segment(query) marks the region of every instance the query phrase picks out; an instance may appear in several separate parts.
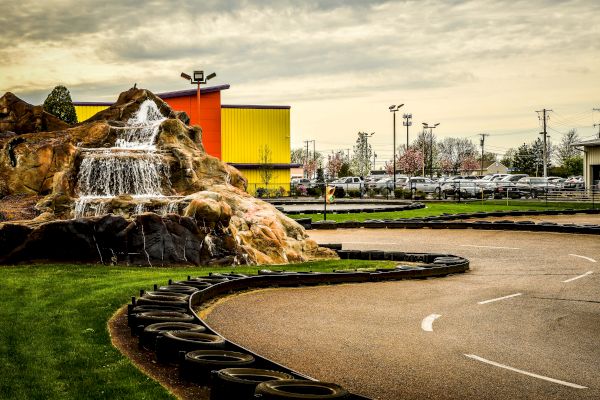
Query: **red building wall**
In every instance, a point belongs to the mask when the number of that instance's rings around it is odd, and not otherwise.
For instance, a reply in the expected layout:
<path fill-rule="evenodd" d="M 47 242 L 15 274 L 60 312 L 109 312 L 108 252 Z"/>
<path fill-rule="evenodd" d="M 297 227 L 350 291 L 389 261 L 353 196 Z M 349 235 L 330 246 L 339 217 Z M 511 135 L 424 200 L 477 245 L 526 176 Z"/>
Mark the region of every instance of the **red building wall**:
<path fill-rule="evenodd" d="M 201 90 L 200 111 L 200 117 L 198 114 L 197 100 L 196 91 L 184 91 L 158 94 L 174 110 L 186 112 L 190 118 L 190 125 L 199 125 L 202 129 L 202 141 L 207 153 L 221 159 L 221 101 L 220 90 L 208 90 L 204 94 Z"/>

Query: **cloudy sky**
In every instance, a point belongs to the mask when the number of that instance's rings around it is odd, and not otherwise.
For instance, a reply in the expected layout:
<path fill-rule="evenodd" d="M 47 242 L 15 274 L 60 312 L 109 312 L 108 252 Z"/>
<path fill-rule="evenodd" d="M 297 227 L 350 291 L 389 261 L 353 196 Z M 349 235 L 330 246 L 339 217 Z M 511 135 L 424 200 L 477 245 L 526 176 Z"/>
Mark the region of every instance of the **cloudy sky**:
<path fill-rule="evenodd" d="M 549 121 L 552 140 L 557 140 L 568 128 L 576 128 L 583 137 L 598 131 L 591 124 L 600 122 L 600 113 L 591 110 L 600 107 L 600 2 L 596 0 L 386 1 L 346 0 L 183 1 L 76 0 L 0 0 L 0 91 L 11 91 L 31 103 L 41 103 L 55 84 L 66 84 L 76 101 L 110 101 L 134 83 L 157 92 L 192 88 L 178 74 L 200 68 L 218 73 L 212 84 L 230 83 L 232 88 L 223 93 L 223 103 L 283 104 L 292 106 L 292 145 L 299 148 L 304 140 L 316 139 L 318 151 L 351 148 L 358 131 L 376 132 L 371 140 L 380 159 L 390 158 L 392 150 L 392 119 L 387 106 L 405 102 L 402 112 L 413 113 L 412 137 L 423 122 L 438 123 L 437 137 L 455 136 L 470 137 L 477 143 L 478 133 L 489 133 L 486 144 L 497 153 L 535 138 L 541 129 L 535 110 L 553 108 Z M 405 131 L 398 119 L 398 142 L 405 142 Z"/>

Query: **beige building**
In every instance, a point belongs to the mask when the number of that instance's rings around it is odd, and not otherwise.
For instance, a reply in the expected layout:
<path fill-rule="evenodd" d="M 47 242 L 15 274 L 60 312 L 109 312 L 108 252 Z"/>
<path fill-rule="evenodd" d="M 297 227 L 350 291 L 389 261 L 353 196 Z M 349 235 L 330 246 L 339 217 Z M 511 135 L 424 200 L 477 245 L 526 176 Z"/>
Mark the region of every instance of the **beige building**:
<path fill-rule="evenodd" d="M 586 188 L 591 188 L 600 189 L 600 137 L 599 139 L 595 139 L 584 141 L 575 144 L 573 145 L 583 149 L 584 154 L 583 161 L 583 173 L 585 185 Z"/>
<path fill-rule="evenodd" d="M 487 174 L 507 174 L 508 170 L 507 166 L 506 166 L 501 163 L 497 161 L 496 161 L 488 165 L 486 169 L 485 167 L 484 173 Z"/>

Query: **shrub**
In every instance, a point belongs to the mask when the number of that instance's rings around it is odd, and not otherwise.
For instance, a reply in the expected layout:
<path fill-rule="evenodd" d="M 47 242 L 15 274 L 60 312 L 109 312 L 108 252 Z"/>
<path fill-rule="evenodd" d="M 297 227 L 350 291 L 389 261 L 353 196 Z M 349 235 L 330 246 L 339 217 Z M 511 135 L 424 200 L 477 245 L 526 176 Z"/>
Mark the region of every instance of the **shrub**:
<path fill-rule="evenodd" d="M 410 190 L 408 189 L 397 188 L 394 192 L 394 197 L 400 199 L 410 199 L 412 198 L 412 194 Z"/>
<path fill-rule="evenodd" d="M 347 191 L 348 196 L 352 198 L 360 198 L 361 196 L 361 190 L 351 189 Z"/>
<path fill-rule="evenodd" d="M 343 187 L 336 187 L 334 194 L 334 197 L 339 198 L 343 198 L 346 196 L 346 192 Z"/>
<path fill-rule="evenodd" d="M 319 187 L 311 187 L 307 189 L 307 195 L 316 197 L 321 196 L 322 192 L 322 189 Z"/>
<path fill-rule="evenodd" d="M 269 193 L 268 189 L 266 188 L 264 188 L 260 187 L 262 188 L 257 188 L 256 193 L 256 197 L 260 198 L 267 197 L 268 197 Z"/>
<path fill-rule="evenodd" d="M 377 193 L 374 189 L 369 189 L 367 192 L 367 196 L 370 197 L 374 197 Z"/>
<path fill-rule="evenodd" d="M 64 86 L 60 85 L 55 87 L 45 100 L 42 108 L 47 112 L 55 116 L 65 122 L 72 124 L 77 123 L 77 118 L 75 109 L 73 105 L 69 90 Z"/>

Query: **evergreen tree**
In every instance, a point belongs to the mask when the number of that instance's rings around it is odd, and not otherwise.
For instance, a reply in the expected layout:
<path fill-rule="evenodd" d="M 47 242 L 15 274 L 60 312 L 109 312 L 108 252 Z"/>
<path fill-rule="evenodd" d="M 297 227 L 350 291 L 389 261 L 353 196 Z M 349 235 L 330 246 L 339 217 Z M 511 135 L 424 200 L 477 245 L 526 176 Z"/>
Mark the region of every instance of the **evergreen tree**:
<path fill-rule="evenodd" d="M 74 106 L 73 105 L 69 90 L 64 86 L 60 85 L 55 87 L 45 100 L 43 106 L 45 111 L 70 124 L 78 123 Z"/>
<path fill-rule="evenodd" d="M 534 152 L 530 146 L 524 143 L 515 152 L 513 158 L 513 168 L 515 172 L 517 172 L 531 175 L 535 175 L 536 169 L 536 165 Z"/>

